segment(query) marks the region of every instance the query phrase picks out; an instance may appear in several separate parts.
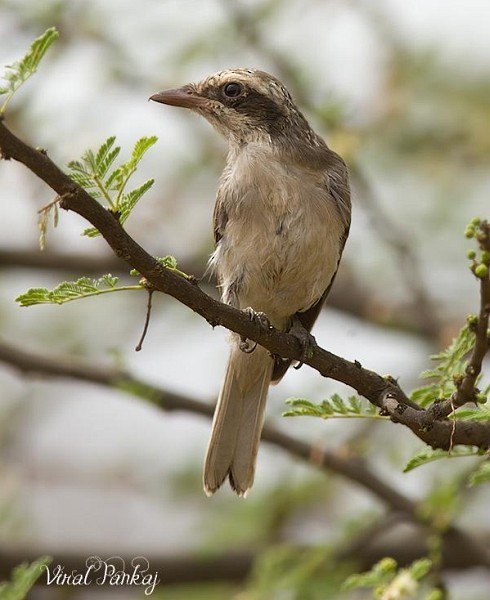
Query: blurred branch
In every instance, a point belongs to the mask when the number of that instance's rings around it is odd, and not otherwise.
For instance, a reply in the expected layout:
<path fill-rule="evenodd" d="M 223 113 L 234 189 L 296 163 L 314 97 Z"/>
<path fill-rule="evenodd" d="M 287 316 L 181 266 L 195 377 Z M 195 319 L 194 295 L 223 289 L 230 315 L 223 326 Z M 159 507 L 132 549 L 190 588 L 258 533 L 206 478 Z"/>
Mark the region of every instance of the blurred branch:
<path fill-rule="evenodd" d="M 112 367 L 95 365 L 85 361 L 63 358 L 53 358 L 24 351 L 5 343 L 0 343 L 0 360 L 25 374 L 35 374 L 41 376 L 66 377 L 119 389 L 148 401 L 166 411 L 186 411 L 212 419 L 214 411 L 214 406 L 151 385 L 135 378 L 125 371 Z M 417 502 L 402 494 L 373 471 L 367 462 L 358 457 L 328 451 L 316 445 L 312 445 L 284 433 L 267 423 L 263 431 L 262 440 L 275 446 L 295 457 L 299 458 L 326 472 L 333 472 L 361 486 L 382 501 L 394 513 L 405 514 L 414 524 L 421 520 Z M 454 526 L 450 526 L 442 535 L 443 540 L 457 540 L 458 548 L 466 548 L 466 555 L 477 557 L 473 564 L 483 564 L 490 567 L 490 554 L 477 540 Z"/>
<path fill-rule="evenodd" d="M 463 421 L 438 420 L 434 414 L 419 407 L 410 400 L 393 378 L 380 375 L 361 366 L 358 362 L 350 362 L 317 346 L 311 348 L 311 356 L 304 358 L 301 342 L 293 335 L 264 327 L 256 320 L 251 320 L 248 314 L 216 300 L 207 295 L 193 282 L 165 268 L 128 235 L 116 218 L 52 162 L 45 151 L 35 149 L 18 138 L 0 120 L 0 150 L 4 159 L 15 159 L 23 164 L 52 188 L 60 197 L 60 207 L 79 214 L 97 228 L 117 256 L 125 261 L 143 275 L 151 287 L 173 297 L 199 314 L 213 326 L 220 325 L 260 344 L 274 355 L 304 362 L 324 376 L 337 380 L 351 387 L 379 408 L 395 422 L 402 423 L 411 429 L 419 438 L 433 447 L 447 449 L 459 444 L 475 446 L 486 449 L 490 446 L 490 423 Z"/>
<path fill-rule="evenodd" d="M 368 533 L 362 534 L 347 546 L 339 550 L 334 560 L 354 559 L 366 568 L 384 556 L 393 556 L 402 565 L 427 554 L 424 538 L 426 532 L 421 530 L 417 539 L 404 540 L 403 546 L 397 543 L 387 549 L 386 542 L 374 543 L 376 538 L 399 521 L 398 515 L 404 515 L 415 524 L 420 520 L 417 503 L 399 492 L 375 473 L 364 460 L 341 453 L 334 453 L 294 438 L 267 424 L 263 431 L 262 440 L 327 472 L 333 472 L 361 486 L 386 504 L 392 516 L 383 519 L 383 525 Z M 7 344 L 0 344 L 0 360 L 23 373 L 41 376 L 70 378 L 118 389 L 148 401 L 166 411 L 185 411 L 212 419 L 214 406 L 148 384 L 119 369 L 64 357 L 55 359 L 21 350 Z M 150 558 L 151 570 L 160 572 L 163 583 L 178 583 L 219 579 L 231 580 L 244 578 L 249 573 L 254 557 L 247 555 L 228 555 L 212 559 L 186 558 Z M 490 555 L 480 540 L 451 525 L 442 535 L 443 547 L 443 563 L 446 568 L 462 569 L 481 565 L 490 567 Z M 68 572 L 72 569 L 83 570 L 86 558 L 64 555 L 55 558 L 54 564 L 64 564 Z M 26 559 L 25 554 L 21 557 L 0 551 L 0 572 Z"/>
<path fill-rule="evenodd" d="M 361 289 L 353 275 L 343 263 L 324 309 L 334 308 L 347 314 L 381 326 L 408 332 L 436 342 L 443 337 L 442 327 L 438 331 L 435 326 L 427 328 L 425 320 L 419 311 L 412 310 L 410 306 L 386 303 L 382 304 L 365 289 Z M 41 252 L 36 248 L 21 250 L 0 249 L 0 267 L 11 268 L 41 269 L 79 275 L 81 274 L 99 276 L 104 273 L 109 273 L 122 276 L 128 273 L 128 267 L 126 263 L 113 254 L 94 255 L 77 253 L 65 253 L 47 249 Z M 181 268 L 184 272 L 193 274 L 202 272 L 204 268 L 204 261 L 199 262 L 197 261 L 182 263 Z M 207 287 L 207 282 L 200 282 L 201 286 Z M 211 277 L 210 284 L 214 283 Z"/>
<path fill-rule="evenodd" d="M 242 581 L 250 575 L 255 562 L 261 558 L 260 553 L 230 551 L 219 555 L 209 556 L 181 555 L 181 556 L 144 555 L 148 561 L 150 574 L 157 573 L 161 585 L 171 585 L 199 583 L 217 581 Z M 355 563 L 358 569 L 366 570 L 385 556 L 393 557 L 401 567 L 405 566 L 422 557 L 427 556 L 427 547 L 425 533 L 420 527 L 408 532 L 404 530 L 387 540 L 382 539 L 385 528 L 376 531 L 366 530 L 372 534 L 369 538 L 364 531 L 349 547 L 331 557 L 330 568 L 346 560 Z M 479 539 L 476 548 L 470 548 L 467 543 L 462 546 L 460 538 L 455 535 L 445 537 L 442 549 L 442 570 L 463 570 L 489 566 L 488 559 L 477 549 L 488 547 L 488 538 Z M 19 564 L 26 561 L 31 562 L 44 552 L 40 549 L 34 552 L 31 548 L 25 550 L 0 548 L 0 580 L 9 578 L 12 570 Z M 85 573 L 88 555 L 66 551 L 54 552 L 53 568 L 57 565 L 61 565 L 66 573 Z M 130 565 L 134 556 L 121 556 L 126 565 Z M 46 577 L 41 577 L 38 584 L 46 584 Z M 298 545 L 298 553 L 302 549 Z M 52 551 L 45 554 L 53 555 Z"/>
<path fill-rule="evenodd" d="M 38 247 L 33 249 L 20 250 L 0 249 L 0 267 L 9 268 L 43 269 L 48 270 L 75 273 L 83 273 L 89 275 L 107 273 L 128 273 L 128 267 L 122 260 L 117 258 L 114 254 L 110 255 L 93 255 L 76 253 L 65 254 L 65 253 L 48 250 L 40 251 Z"/>
<path fill-rule="evenodd" d="M 134 377 L 123 370 L 105 365 L 102 366 L 78 359 L 62 357 L 54 358 L 25 351 L 8 344 L 0 342 L 0 361 L 27 375 L 33 374 L 39 376 L 70 378 L 121 390 L 146 400 L 165 411 L 185 411 L 212 419 L 215 405 L 206 403 L 156 387 Z M 326 471 L 333 471 L 364 487 L 380 499 L 393 510 L 415 517 L 417 508 L 416 503 L 402 495 L 375 475 L 364 461 L 358 458 L 334 453 L 294 438 L 269 425 L 265 425 L 262 436 L 262 440 L 285 450 L 290 454 Z"/>
<path fill-rule="evenodd" d="M 358 196 L 372 216 L 372 224 L 378 237 L 388 245 L 398 257 L 400 268 L 398 270 L 407 290 L 411 295 L 415 311 L 418 315 L 419 322 L 431 337 L 437 338 L 441 329 L 439 313 L 435 304 L 430 297 L 424 284 L 420 264 L 413 250 L 413 242 L 410 242 L 405 233 L 395 222 L 390 219 L 377 203 L 375 194 L 371 184 L 359 164 L 355 163 L 351 165 L 351 173 L 359 191 Z"/>

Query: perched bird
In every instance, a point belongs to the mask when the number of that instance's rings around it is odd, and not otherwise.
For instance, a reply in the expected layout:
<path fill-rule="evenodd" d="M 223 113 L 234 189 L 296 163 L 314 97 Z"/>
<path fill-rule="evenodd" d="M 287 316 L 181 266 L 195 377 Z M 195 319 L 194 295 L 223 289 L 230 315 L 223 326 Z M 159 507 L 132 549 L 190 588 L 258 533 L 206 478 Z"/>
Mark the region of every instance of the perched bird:
<path fill-rule="evenodd" d="M 351 208 L 348 175 L 344 161 L 314 132 L 282 83 L 268 73 L 255 69 L 238 68 L 219 72 L 198 83 L 156 93 L 150 99 L 169 105 L 188 108 L 204 117 L 229 143 L 226 165 L 220 180 L 214 212 L 214 232 L 216 247 L 209 263 L 217 276 L 223 301 L 239 309 L 252 309 L 251 316 L 264 313 L 273 326 L 282 331 L 309 332 L 332 285 L 349 231 Z M 230 354 L 224 380 L 216 407 L 204 468 L 204 490 L 211 496 L 228 476 L 232 489 L 242 497 L 252 487 L 269 385 L 280 380 L 292 361 L 271 356 L 264 347 L 251 345 L 233 333 Z"/>

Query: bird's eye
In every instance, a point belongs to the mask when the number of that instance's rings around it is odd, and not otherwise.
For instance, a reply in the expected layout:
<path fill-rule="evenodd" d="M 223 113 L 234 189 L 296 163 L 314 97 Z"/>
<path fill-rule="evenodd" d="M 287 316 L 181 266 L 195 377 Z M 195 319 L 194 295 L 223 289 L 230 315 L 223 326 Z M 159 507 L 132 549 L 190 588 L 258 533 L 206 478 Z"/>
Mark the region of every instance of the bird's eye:
<path fill-rule="evenodd" d="M 242 87 L 239 83 L 231 82 L 233 83 L 229 83 L 224 86 L 223 91 L 225 95 L 226 96 L 230 98 L 235 98 L 239 96 L 242 92 Z"/>

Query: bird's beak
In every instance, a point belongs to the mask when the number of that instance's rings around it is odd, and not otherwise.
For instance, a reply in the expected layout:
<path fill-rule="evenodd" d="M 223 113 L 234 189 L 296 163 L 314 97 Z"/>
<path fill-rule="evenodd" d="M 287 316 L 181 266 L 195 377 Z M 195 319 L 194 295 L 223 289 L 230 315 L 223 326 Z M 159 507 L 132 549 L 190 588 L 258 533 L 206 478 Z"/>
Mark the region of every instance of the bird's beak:
<path fill-rule="evenodd" d="M 177 89 L 171 89 L 159 92 L 151 96 L 149 99 L 164 104 L 192 109 L 202 108 L 208 104 L 208 99 L 197 94 L 191 87 L 187 85 Z"/>

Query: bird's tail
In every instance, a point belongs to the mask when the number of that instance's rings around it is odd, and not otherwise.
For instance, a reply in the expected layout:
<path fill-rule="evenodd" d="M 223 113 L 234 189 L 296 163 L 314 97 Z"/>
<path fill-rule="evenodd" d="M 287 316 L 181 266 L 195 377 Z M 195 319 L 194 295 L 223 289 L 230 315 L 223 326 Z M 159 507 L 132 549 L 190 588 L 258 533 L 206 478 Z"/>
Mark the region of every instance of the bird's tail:
<path fill-rule="evenodd" d="M 250 355 L 240 350 L 237 343 L 233 343 L 229 358 L 224 381 L 215 410 L 211 435 L 204 464 L 204 489 L 207 495 L 212 495 L 228 476 L 232 488 L 240 496 L 244 496 L 253 483 L 256 459 L 263 425 L 267 395 L 273 368 L 273 361 L 267 350 L 258 345 Z"/>

